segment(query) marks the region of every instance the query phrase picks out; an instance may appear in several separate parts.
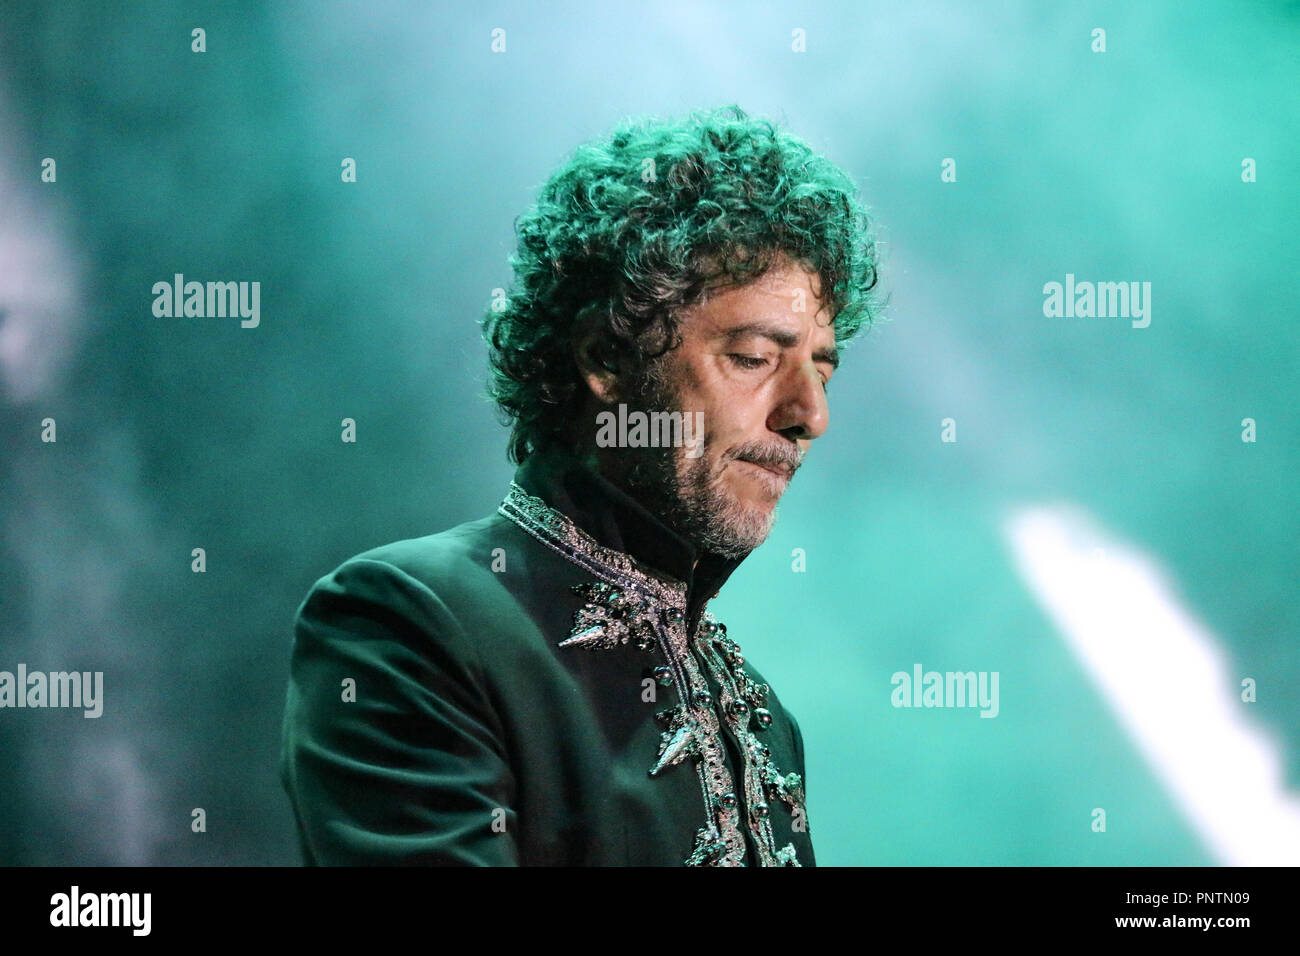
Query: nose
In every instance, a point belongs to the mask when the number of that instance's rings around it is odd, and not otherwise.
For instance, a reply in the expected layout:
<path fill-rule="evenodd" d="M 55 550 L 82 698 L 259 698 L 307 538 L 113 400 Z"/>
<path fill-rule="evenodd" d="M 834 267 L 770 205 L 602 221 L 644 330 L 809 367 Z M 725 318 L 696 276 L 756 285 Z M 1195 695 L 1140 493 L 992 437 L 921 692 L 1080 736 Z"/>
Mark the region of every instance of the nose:
<path fill-rule="evenodd" d="M 799 368 L 793 369 L 783 382 L 778 402 L 769 416 L 768 428 L 796 441 L 814 439 L 823 434 L 829 424 L 829 410 L 824 387 L 816 367 L 811 362 Z"/>

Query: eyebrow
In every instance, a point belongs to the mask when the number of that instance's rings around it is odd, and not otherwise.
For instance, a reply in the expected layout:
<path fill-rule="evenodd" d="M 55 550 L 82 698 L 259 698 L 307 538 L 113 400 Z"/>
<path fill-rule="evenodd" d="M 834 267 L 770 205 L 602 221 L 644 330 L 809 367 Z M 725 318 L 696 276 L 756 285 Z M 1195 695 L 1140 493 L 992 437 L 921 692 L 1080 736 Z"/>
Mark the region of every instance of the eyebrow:
<path fill-rule="evenodd" d="M 758 323 L 749 323 L 731 328 L 722 333 L 723 339 L 729 344 L 748 335 L 757 335 L 767 339 L 782 348 L 791 348 L 798 344 L 800 337 L 797 333 L 781 327 Z M 839 367 L 839 350 L 833 346 L 816 350 L 811 358 L 816 362 L 829 364 L 833 370 Z"/>

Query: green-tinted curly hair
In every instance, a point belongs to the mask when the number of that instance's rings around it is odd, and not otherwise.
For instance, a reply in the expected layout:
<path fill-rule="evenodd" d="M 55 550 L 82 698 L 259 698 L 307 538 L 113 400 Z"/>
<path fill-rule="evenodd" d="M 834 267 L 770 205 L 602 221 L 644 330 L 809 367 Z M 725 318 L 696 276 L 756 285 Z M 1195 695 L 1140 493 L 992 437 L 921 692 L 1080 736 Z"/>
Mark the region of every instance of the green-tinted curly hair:
<path fill-rule="evenodd" d="M 573 353 L 572 333 L 578 316 L 596 317 L 606 333 L 603 361 L 620 369 L 638 369 L 680 343 L 677 312 L 700 301 L 712 288 L 748 282 L 760 277 L 782 253 L 819 274 L 822 299 L 833 319 L 836 343 L 844 343 L 875 316 L 876 250 L 867 213 L 847 175 L 796 137 L 734 106 L 692 113 L 684 121 L 625 121 L 603 140 L 583 145 L 545 184 L 535 204 L 517 220 L 518 248 L 510 260 L 515 280 L 508 296 L 485 316 L 482 328 L 490 350 L 490 394 L 512 428 L 509 455 L 517 463 L 567 431 L 587 396 Z"/>

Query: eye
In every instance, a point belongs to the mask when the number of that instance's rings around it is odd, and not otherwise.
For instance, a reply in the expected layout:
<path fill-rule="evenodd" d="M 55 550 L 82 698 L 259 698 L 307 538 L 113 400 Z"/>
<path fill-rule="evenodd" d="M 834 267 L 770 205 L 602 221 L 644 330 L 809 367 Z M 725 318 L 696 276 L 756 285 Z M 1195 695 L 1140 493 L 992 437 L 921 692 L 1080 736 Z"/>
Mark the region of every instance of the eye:
<path fill-rule="evenodd" d="M 728 354 L 728 356 L 735 364 L 742 368 L 749 369 L 757 369 L 762 367 L 767 364 L 767 359 L 763 357 L 738 354 Z"/>

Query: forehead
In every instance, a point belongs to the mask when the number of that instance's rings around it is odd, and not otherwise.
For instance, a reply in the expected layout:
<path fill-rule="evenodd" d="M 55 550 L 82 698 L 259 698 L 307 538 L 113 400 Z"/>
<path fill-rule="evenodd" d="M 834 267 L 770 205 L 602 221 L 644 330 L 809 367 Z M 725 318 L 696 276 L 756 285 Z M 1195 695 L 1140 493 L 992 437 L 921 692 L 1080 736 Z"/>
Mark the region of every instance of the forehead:
<path fill-rule="evenodd" d="M 819 297 L 821 282 L 818 273 L 783 256 L 777 259 L 768 271 L 750 283 L 722 288 L 714 292 L 705 300 L 683 311 L 681 315 L 684 333 L 698 335 L 721 334 L 734 327 L 759 321 L 778 324 L 793 331 L 813 331 L 815 338 L 833 338 L 830 312 Z"/>

